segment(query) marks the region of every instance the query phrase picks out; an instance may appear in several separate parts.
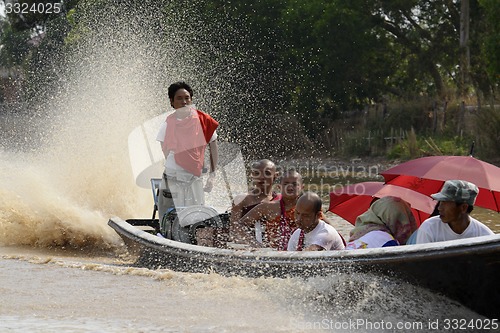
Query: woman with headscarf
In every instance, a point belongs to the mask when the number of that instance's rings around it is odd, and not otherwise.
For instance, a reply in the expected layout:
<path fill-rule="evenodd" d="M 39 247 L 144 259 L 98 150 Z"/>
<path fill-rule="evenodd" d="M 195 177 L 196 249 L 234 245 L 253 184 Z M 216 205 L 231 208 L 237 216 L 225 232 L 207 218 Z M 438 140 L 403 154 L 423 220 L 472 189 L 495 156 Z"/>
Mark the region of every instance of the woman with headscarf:
<path fill-rule="evenodd" d="M 400 245 L 404 245 L 411 235 L 418 227 L 409 204 L 405 201 L 397 197 L 388 196 L 376 200 L 365 213 L 357 217 L 354 228 L 350 231 L 350 238 L 345 249 L 350 249 L 373 248 Z"/>

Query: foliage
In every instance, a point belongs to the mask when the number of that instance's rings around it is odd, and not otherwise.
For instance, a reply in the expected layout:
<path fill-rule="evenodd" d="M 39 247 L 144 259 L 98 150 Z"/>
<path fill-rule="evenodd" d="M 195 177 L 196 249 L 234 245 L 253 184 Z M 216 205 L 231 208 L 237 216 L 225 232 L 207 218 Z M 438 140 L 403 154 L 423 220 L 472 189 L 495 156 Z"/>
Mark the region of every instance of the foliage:
<path fill-rule="evenodd" d="M 150 65 L 158 72 L 167 72 L 177 67 L 176 75 L 187 79 L 198 78 L 201 104 L 223 123 L 232 125 L 221 129 L 222 138 L 250 145 L 257 136 L 272 142 L 282 140 L 277 133 L 287 134 L 279 130 L 285 118 L 297 132 L 293 147 L 302 146 L 355 155 L 384 153 L 388 148 L 393 156 L 414 156 L 419 149 L 423 154 L 435 152 L 425 140 L 433 137 L 440 151 L 461 153 L 471 137 L 484 146 L 484 153 L 496 154 L 495 143 L 486 133 L 497 139 L 496 122 L 497 112 L 487 109 L 483 104 L 494 104 L 500 82 L 500 7 L 497 0 L 470 0 L 470 36 L 467 46 L 470 53 L 470 67 L 462 62 L 466 50 L 460 47 L 461 1 L 453 0 L 382 0 L 378 1 L 360 0 L 254 0 L 147 1 L 131 0 L 66 0 L 61 14 L 31 13 L 27 15 L 9 14 L 2 23 L 0 65 L 6 68 L 22 68 L 26 91 L 33 92 L 41 85 L 64 80 L 66 74 L 59 64 L 69 61 L 59 54 L 80 48 L 91 48 L 93 40 L 109 40 L 126 44 L 126 40 L 115 41 L 105 27 L 108 22 L 117 22 L 122 31 L 133 34 L 137 25 L 149 25 L 147 38 L 154 38 L 156 46 L 140 53 L 139 58 L 153 59 L 150 53 L 165 53 L 170 63 Z M 478 116 L 463 121 L 458 106 L 461 101 L 478 104 Z M 411 142 L 401 142 L 389 148 L 386 139 L 394 130 L 412 134 Z M 487 123 L 483 131 L 469 122 Z M 267 154 L 280 149 L 276 146 L 268 145 Z M 380 108 L 375 117 L 369 114 L 373 107 Z M 440 109 L 442 122 L 437 125 L 435 121 Z M 38 34 L 42 43 L 29 42 Z M 263 122 L 274 131 L 262 130 Z M 287 146 L 285 154 L 297 150 Z M 94 57 L 80 60 L 92 63 Z M 21 1 L 31 4 L 36 1 Z"/>
<path fill-rule="evenodd" d="M 500 155 L 500 109 L 491 107 L 487 108 L 483 108 L 476 116 L 477 118 L 474 123 L 476 128 L 475 129 L 476 149 L 478 156 L 485 158 L 491 157 L 497 159 Z"/>
<path fill-rule="evenodd" d="M 26 42 L 30 35 L 29 31 L 17 31 L 13 29 L 13 27 L 5 23 L 2 33 L 2 47 L 0 51 L 0 65 L 9 68 L 16 66 L 22 65 L 29 52 L 30 47 Z"/>
<path fill-rule="evenodd" d="M 498 84 L 500 83 L 500 8 L 498 0 L 479 0 L 479 3 L 483 11 L 485 17 L 484 22 L 485 26 L 483 32 L 484 34 L 480 40 L 482 42 L 481 49 L 481 55 L 485 62 L 486 63 L 488 75 L 490 79 Z"/>
<path fill-rule="evenodd" d="M 291 111 L 312 131 L 322 127 L 321 119 L 330 119 L 344 110 L 361 107 L 371 100 L 377 100 L 382 93 L 384 84 L 384 78 L 394 72 L 394 55 L 385 37 L 378 34 L 372 29 L 374 25 L 373 20 L 359 13 L 356 2 L 348 3 L 341 1 L 326 2 L 314 0 L 309 2 L 297 1 L 289 1 L 288 7 L 283 14 L 283 34 L 291 46 L 284 56 L 288 62 L 300 64 L 297 71 L 292 74 L 292 98 Z"/>
<path fill-rule="evenodd" d="M 452 155 L 463 156 L 469 154 L 472 141 L 470 138 L 458 137 L 449 138 L 445 137 L 437 137 L 433 138 L 429 137 L 424 137 L 418 138 L 409 135 L 408 138 L 395 145 L 388 153 L 388 158 L 395 159 L 407 160 L 425 156 L 444 155 Z"/>

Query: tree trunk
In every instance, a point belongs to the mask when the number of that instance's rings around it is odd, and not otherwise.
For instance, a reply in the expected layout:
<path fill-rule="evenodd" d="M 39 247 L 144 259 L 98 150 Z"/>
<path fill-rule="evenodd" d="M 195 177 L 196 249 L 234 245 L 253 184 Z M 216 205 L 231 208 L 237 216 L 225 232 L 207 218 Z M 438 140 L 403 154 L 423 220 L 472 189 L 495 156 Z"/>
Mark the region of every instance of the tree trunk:
<path fill-rule="evenodd" d="M 432 77 L 434 82 L 436 86 L 437 93 L 440 98 L 448 98 L 448 96 L 446 96 L 446 92 L 442 78 L 441 74 L 435 64 L 430 63 L 429 66 L 429 72 Z"/>
<path fill-rule="evenodd" d="M 464 120 L 466 109 L 466 105 L 464 101 L 462 101 L 459 108 L 457 120 L 457 135 L 461 136 L 461 132 L 462 132 Z"/>
<path fill-rule="evenodd" d="M 432 107 L 433 117 L 433 126 L 432 124 L 433 131 L 432 129 L 433 134 L 435 134 L 437 129 L 438 121 L 437 103 L 435 100 Z"/>
<path fill-rule="evenodd" d="M 443 131 L 446 125 L 447 119 L 446 120 L 447 116 L 446 118 L 447 111 L 447 107 L 448 101 L 446 100 L 444 101 L 443 110 L 443 115 L 441 127 L 441 132 Z"/>
<path fill-rule="evenodd" d="M 463 98 L 465 98 L 467 94 L 467 90 L 469 82 L 470 55 L 469 40 L 469 33 L 470 11 L 469 0 L 461 0 L 460 27 L 460 71 L 461 69 L 460 96 Z"/>

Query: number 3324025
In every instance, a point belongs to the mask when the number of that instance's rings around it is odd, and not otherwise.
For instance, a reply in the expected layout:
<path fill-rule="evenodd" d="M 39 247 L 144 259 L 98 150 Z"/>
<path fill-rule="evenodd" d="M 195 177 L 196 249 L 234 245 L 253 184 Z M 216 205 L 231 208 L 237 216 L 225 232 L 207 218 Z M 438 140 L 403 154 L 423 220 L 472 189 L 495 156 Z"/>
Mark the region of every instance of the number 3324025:
<path fill-rule="evenodd" d="M 57 14 L 61 12 L 62 8 L 62 3 L 56 3 L 58 2 L 50 3 L 35 3 L 31 4 L 14 2 L 16 3 L 0 1 L 0 5 L 4 5 L 6 14 L 12 14 L 10 13 L 19 14 Z"/>

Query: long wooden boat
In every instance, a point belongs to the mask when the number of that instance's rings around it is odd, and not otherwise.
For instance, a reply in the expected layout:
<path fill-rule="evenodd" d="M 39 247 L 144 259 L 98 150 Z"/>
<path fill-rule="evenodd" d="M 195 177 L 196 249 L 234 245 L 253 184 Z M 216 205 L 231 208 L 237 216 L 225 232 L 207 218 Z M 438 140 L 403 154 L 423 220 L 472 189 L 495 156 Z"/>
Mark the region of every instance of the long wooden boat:
<path fill-rule="evenodd" d="M 292 276 L 308 277 L 357 272 L 372 272 L 398 278 L 431 289 L 459 302 L 480 314 L 492 318 L 500 318 L 500 235 L 496 235 L 444 242 L 373 249 L 314 252 L 284 252 L 261 250 L 237 250 L 206 247 L 178 242 L 160 237 L 143 230 L 145 225 L 157 229 L 158 220 L 123 220 L 114 216 L 108 223 L 122 238 L 131 252 L 137 255 L 139 265 L 151 268 L 167 268 L 178 271 L 191 272 L 216 272 L 224 275 L 261 276 L 283 277 Z"/>

